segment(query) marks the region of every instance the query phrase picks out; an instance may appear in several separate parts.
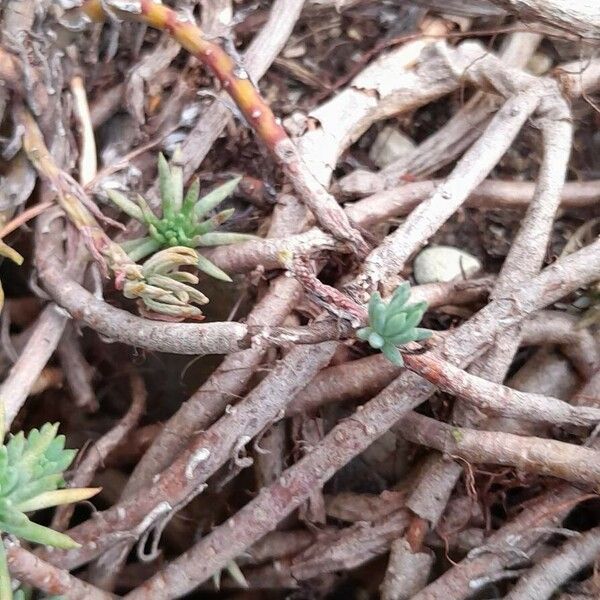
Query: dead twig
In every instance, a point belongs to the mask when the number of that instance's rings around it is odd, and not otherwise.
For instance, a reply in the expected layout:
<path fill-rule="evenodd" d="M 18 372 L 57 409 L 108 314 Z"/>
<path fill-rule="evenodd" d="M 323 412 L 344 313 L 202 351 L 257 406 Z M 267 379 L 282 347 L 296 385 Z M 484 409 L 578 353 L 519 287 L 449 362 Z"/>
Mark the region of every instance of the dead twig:
<path fill-rule="evenodd" d="M 265 344 L 258 344 L 253 348 L 229 354 L 204 384 L 189 399 L 164 426 L 137 465 L 122 492 L 121 499 L 127 498 L 146 486 L 151 485 L 153 477 L 168 467 L 175 458 L 186 446 L 197 432 L 208 429 L 224 412 L 227 406 L 235 404 L 238 397 L 243 393 L 267 351 Z M 256 304 L 246 320 L 248 325 L 265 327 L 280 325 L 298 300 L 301 290 L 299 283 L 290 277 L 279 277 L 271 283 L 270 288 L 263 299 Z M 113 583 L 135 541 L 131 540 L 112 548 L 95 563 L 91 570 L 92 581 L 102 582 L 102 588 L 109 589 Z M 286 217 L 306 210 L 289 198 L 283 209 L 274 213 L 269 235 L 291 233 L 297 230 L 301 220 Z"/>
<path fill-rule="evenodd" d="M 129 410 L 115 426 L 88 449 L 87 455 L 78 464 L 75 472 L 69 482 L 69 487 L 86 487 L 91 483 L 97 470 L 104 462 L 109 453 L 120 443 L 137 424 L 145 409 L 147 396 L 144 384 L 140 376 L 134 373 L 130 378 L 132 401 Z M 61 505 L 56 509 L 52 522 L 52 528 L 59 531 L 63 531 L 67 528 L 74 510 L 74 505 Z"/>
<path fill-rule="evenodd" d="M 588 565 L 594 563 L 600 554 L 600 528 L 596 527 L 563 543 L 554 553 L 539 562 L 522 577 L 505 598 L 509 600 L 549 600 L 560 586 Z"/>
<path fill-rule="evenodd" d="M 519 16 L 523 20 L 529 19 L 546 23 L 552 26 L 580 36 L 585 40 L 596 40 L 600 38 L 600 8 L 594 0 L 580 0 L 575 6 L 566 0 L 490 0 L 495 4 L 504 9 Z"/>
<path fill-rule="evenodd" d="M 443 180 L 428 180 L 409 183 L 383 191 L 379 191 L 358 201 L 346 205 L 345 209 L 350 217 L 364 227 L 369 227 L 393 218 L 408 215 L 415 207 L 435 193 Z M 533 182 L 485 180 L 469 195 L 465 205 L 482 210 L 493 209 L 522 209 L 527 207 L 533 197 L 535 186 Z M 583 182 L 565 182 L 561 194 L 561 208 L 577 208 L 595 205 L 600 199 L 600 180 Z"/>
<path fill-rule="evenodd" d="M 538 80 L 520 71 L 507 69 L 498 61 L 490 60 L 490 73 L 494 73 L 495 84 L 510 90 L 521 89 L 536 90 L 540 100 L 535 112 L 535 118 L 541 129 L 544 146 L 544 155 L 533 198 L 506 258 L 492 293 L 494 299 L 504 298 L 524 284 L 539 271 L 544 259 L 555 213 L 559 204 L 571 148 L 572 128 L 570 121 L 570 111 L 555 82 Z M 419 487 L 415 488 L 407 503 L 419 518 L 425 518 L 426 512 L 433 526 L 440 518 L 444 506 L 440 503 L 432 505 L 427 496 L 432 493 L 435 498 L 448 498 L 462 470 L 458 464 L 451 465 L 438 476 L 440 464 L 439 456 L 430 466 L 436 486 L 432 487 L 425 472 Z M 520 342 L 519 327 L 510 327 L 501 333 L 493 346 L 470 366 L 471 373 L 493 382 L 502 383 Z M 475 411 L 469 404 L 456 402 L 453 413 L 453 421 L 458 424 L 474 426 L 482 420 L 483 414 Z M 473 72 L 475 83 L 487 85 L 487 79 L 477 69 Z"/>
<path fill-rule="evenodd" d="M 403 419 L 398 429 L 403 436 L 410 441 L 433 448 L 449 456 L 461 458 L 470 463 L 486 463 L 508 465 L 525 471 L 558 477 L 565 480 L 595 486 L 600 483 L 599 452 L 588 448 L 557 441 L 531 437 L 524 437 L 496 431 L 488 432 L 449 425 L 413 412 Z"/>
<path fill-rule="evenodd" d="M 184 505 L 204 488 L 204 481 L 230 459 L 237 460 L 245 445 L 270 423 L 275 421 L 282 415 L 286 402 L 300 390 L 305 382 L 329 362 L 337 346 L 336 342 L 325 342 L 316 346 L 295 347 L 271 371 L 243 401 L 205 432 L 196 435 L 170 466 L 154 479 L 149 487 L 142 488 L 108 510 L 96 515 L 93 520 L 70 530 L 69 535 L 81 543 L 82 547 L 66 554 L 61 561 L 55 551 L 47 558 L 55 564 L 66 561 L 70 564 L 83 564 L 94 558 L 112 545 L 110 538 L 103 542 L 106 534 L 119 532 L 121 539 L 141 534 L 153 525 L 154 521 Z M 103 532 L 100 540 L 98 534 L 99 530 Z"/>
<path fill-rule="evenodd" d="M 62 570 L 42 560 L 34 554 L 16 544 L 7 544 L 6 552 L 8 565 L 12 576 L 23 582 L 51 595 L 59 595 L 67 600 L 114 600 L 115 596 L 99 589 L 70 574 L 66 570 Z"/>
<path fill-rule="evenodd" d="M 421 178 L 435 172 L 454 161 L 478 139 L 493 115 L 501 104 L 501 100 L 498 96 L 478 91 L 447 123 L 406 155 L 382 169 L 379 173 L 357 170 L 338 181 L 342 193 L 365 195 L 368 191 L 376 192 L 402 185 L 405 176 Z M 517 32 L 510 35 L 500 52 L 500 57 L 506 66 L 523 69 L 543 37 L 535 33 Z"/>
<path fill-rule="evenodd" d="M 448 363 L 437 360 L 428 354 L 418 355 L 407 354 L 405 360 L 407 367 L 420 375 L 444 391 L 476 406 L 485 413 L 490 413 L 507 417 L 562 425 L 569 424 L 590 426 L 600 421 L 600 410 L 594 407 L 573 406 L 559 399 L 537 394 L 523 392 L 500 385 L 468 373 Z"/>
<path fill-rule="evenodd" d="M 388 564 L 384 580 L 381 586 L 381 600 L 408 600 L 426 584 L 434 559 L 434 555 L 427 552 L 413 552 L 405 539 L 401 538 L 392 542 Z"/>
<path fill-rule="evenodd" d="M 95 138 L 87 97 L 82 77 L 77 75 L 71 79 L 70 86 L 74 101 L 74 113 L 76 117 L 80 131 L 80 142 L 81 146 L 78 167 L 79 165 L 79 182 L 83 187 L 93 180 L 97 172 L 97 158 Z"/>
<path fill-rule="evenodd" d="M 80 344 L 75 326 L 71 323 L 67 323 L 57 349 L 62 368 L 69 386 L 75 405 L 80 408 L 89 412 L 95 412 L 98 408 L 98 404 L 92 384 L 92 380 L 94 375 L 94 369 L 89 365 L 84 356 Z"/>

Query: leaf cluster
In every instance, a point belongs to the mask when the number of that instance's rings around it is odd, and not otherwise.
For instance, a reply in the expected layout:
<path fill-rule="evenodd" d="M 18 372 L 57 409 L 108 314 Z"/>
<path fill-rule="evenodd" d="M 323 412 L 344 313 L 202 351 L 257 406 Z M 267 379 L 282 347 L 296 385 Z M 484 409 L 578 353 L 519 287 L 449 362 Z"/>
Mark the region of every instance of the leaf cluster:
<path fill-rule="evenodd" d="M 203 318 L 202 310 L 193 304 L 203 305 L 208 303 L 208 298 L 201 292 L 192 286 L 200 282 L 196 275 L 184 270 L 178 270 L 182 267 L 197 265 L 198 255 L 193 249 L 185 247 L 174 247 L 162 250 L 150 257 L 141 267 L 141 275 L 136 279 L 125 280 L 123 287 L 123 295 L 128 298 L 136 298 L 142 301 L 142 311 L 165 320 L 178 320 L 190 318 L 199 320 Z"/>
<path fill-rule="evenodd" d="M 31 430 L 27 436 L 22 432 L 10 437 L 7 443 L 0 445 L 0 531 L 28 541 L 64 549 L 77 548 L 79 545 L 66 535 L 31 521 L 24 513 L 84 500 L 97 493 L 98 488 L 76 488 L 60 489 L 64 484 L 63 473 L 73 461 L 76 451 L 65 449 L 65 437 L 57 434 L 58 424 L 47 423 L 40 428 Z"/>
<path fill-rule="evenodd" d="M 404 282 L 395 290 L 389 303 L 384 303 L 378 291 L 373 293 L 369 300 L 368 309 L 369 320 L 368 326 L 358 330 L 356 335 L 360 339 L 368 342 L 372 348 L 379 350 L 394 364 L 400 366 L 404 364 L 398 347 L 410 342 L 423 340 L 429 338 L 433 333 L 429 330 L 416 327 L 420 322 L 427 308 L 427 302 L 420 302 L 413 304 L 406 304 L 410 296 L 410 286 L 409 282 Z"/>
<path fill-rule="evenodd" d="M 235 190 L 241 178 L 237 177 L 219 186 L 201 198 L 198 179 L 194 180 L 184 196 L 183 169 L 179 163 L 180 153 L 176 151 L 171 166 L 161 153 L 158 159 L 159 185 L 161 202 L 162 216 L 157 216 L 142 196 L 138 194 L 135 203 L 115 190 L 107 190 L 109 198 L 125 213 L 146 226 L 149 235 L 125 242 L 123 247 L 133 261 L 138 261 L 162 248 L 177 247 L 197 248 L 232 244 L 254 239 L 253 235 L 215 231 L 232 216 L 234 209 L 225 209 L 209 217 L 211 212 Z M 227 281 L 231 281 L 228 275 L 207 259 L 198 254 L 197 268 L 215 278 Z"/>

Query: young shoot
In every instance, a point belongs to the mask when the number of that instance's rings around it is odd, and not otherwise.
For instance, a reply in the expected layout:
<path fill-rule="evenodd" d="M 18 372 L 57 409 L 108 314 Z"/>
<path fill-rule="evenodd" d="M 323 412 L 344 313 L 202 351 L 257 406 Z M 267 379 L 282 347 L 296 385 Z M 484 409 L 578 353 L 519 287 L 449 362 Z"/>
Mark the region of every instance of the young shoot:
<path fill-rule="evenodd" d="M 404 363 L 398 347 L 413 341 L 420 341 L 429 338 L 433 333 L 429 330 L 417 327 L 421 320 L 427 308 L 427 302 L 407 304 L 410 294 L 410 286 L 409 282 L 404 282 L 395 290 L 389 303 L 384 303 L 378 291 L 373 293 L 369 300 L 368 309 L 369 320 L 368 326 L 360 329 L 356 333 L 358 338 L 369 343 L 372 348 L 379 350 L 395 365 L 402 366 Z"/>
<path fill-rule="evenodd" d="M 194 180 L 184 197 L 183 169 L 180 163 L 180 151 L 176 150 L 170 165 L 161 153 L 158 159 L 159 182 L 162 216 L 157 216 L 142 196 L 137 195 L 135 203 L 115 190 L 107 190 L 108 197 L 126 214 L 146 226 L 148 235 L 124 243 L 123 247 L 133 261 L 138 261 L 161 249 L 173 247 L 201 248 L 233 244 L 256 238 L 252 235 L 239 233 L 215 231 L 232 216 L 234 209 L 226 209 L 209 216 L 213 210 L 235 191 L 241 178 L 235 178 L 219 186 L 203 197 L 199 196 L 199 181 Z M 230 282 L 230 277 L 198 252 L 197 268 L 214 278 Z"/>
<path fill-rule="evenodd" d="M 21 540 L 62 549 L 78 548 L 79 544 L 64 534 L 31 521 L 26 513 L 89 499 L 98 492 L 100 488 L 64 488 L 65 483 L 63 475 L 74 459 L 76 451 L 65 449 L 65 436 L 57 435 L 58 424 L 45 423 L 40 429 L 32 429 L 27 436 L 22 432 L 10 436 L 7 442 L 0 445 L 0 533 L 3 539 L 7 534 Z M 0 599 L 5 600 L 13 600 L 13 595 L 5 548 L 5 539 L 0 544 Z"/>

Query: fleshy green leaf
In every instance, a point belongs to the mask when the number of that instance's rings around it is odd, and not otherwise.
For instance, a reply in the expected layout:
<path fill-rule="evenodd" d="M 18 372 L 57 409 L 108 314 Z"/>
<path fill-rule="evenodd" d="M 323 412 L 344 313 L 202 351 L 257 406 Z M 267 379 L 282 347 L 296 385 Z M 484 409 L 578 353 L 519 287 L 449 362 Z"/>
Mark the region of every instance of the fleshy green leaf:
<path fill-rule="evenodd" d="M 394 314 L 389 317 L 386 321 L 383 330 L 384 335 L 389 336 L 396 335 L 404 330 L 407 318 L 406 313 L 402 312 L 403 313 Z"/>
<path fill-rule="evenodd" d="M 231 208 L 222 211 L 218 213 L 209 219 L 203 222 L 196 226 L 195 231 L 195 235 L 203 235 L 209 232 L 213 231 L 228 220 L 232 216 L 236 209 Z"/>
<path fill-rule="evenodd" d="M 25 501 L 52 490 L 56 490 L 63 482 L 63 473 L 57 473 L 40 477 L 19 486 L 14 491 L 3 494 L 4 497 L 9 497 L 13 504 L 17 504 Z"/>
<path fill-rule="evenodd" d="M 129 216 L 144 224 L 144 215 L 140 207 L 125 196 L 116 190 L 107 189 L 106 191 L 109 198 L 120 209 Z"/>
<path fill-rule="evenodd" d="M 416 328 L 412 331 L 414 331 L 414 341 L 420 341 L 428 339 L 434 334 L 431 330 L 420 328 Z"/>
<path fill-rule="evenodd" d="M 182 213 L 191 217 L 194 212 L 194 209 L 198 201 L 200 189 L 200 183 L 198 178 L 194 178 L 185 196 L 182 208 Z"/>
<path fill-rule="evenodd" d="M 396 288 L 388 305 L 390 311 L 394 313 L 403 307 L 409 298 L 411 293 L 410 288 L 410 282 L 404 282 Z"/>
<path fill-rule="evenodd" d="M 249 234 L 222 232 L 211 232 L 194 237 L 194 246 L 211 247 L 225 245 L 235 244 L 257 239 L 257 236 Z"/>
<path fill-rule="evenodd" d="M 21 430 L 15 435 L 11 435 L 9 440 L 6 446 L 8 455 L 8 459 L 9 463 L 13 464 L 17 462 L 21 457 L 25 448 L 26 442 L 24 434 Z"/>
<path fill-rule="evenodd" d="M 56 490 L 44 492 L 28 500 L 15 505 L 16 509 L 23 512 L 29 512 L 66 504 L 74 503 L 89 499 L 99 492 L 102 488 L 66 488 L 64 489 Z"/>
<path fill-rule="evenodd" d="M 61 549 L 71 549 L 80 548 L 79 544 L 66 535 L 30 521 L 24 514 L 23 519 L 18 522 L 14 521 L 10 522 L 0 522 L 0 526 L 4 531 L 22 539 L 32 542 L 50 546 Z"/>
<path fill-rule="evenodd" d="M 373 330 L 369 327 L 365 327 L 357 330 L 356 334 L 357 338 L 364 341 L 368 341 L 369 337 Z"/>
<path fill-rule="evenodd" d="M 401 354 L 397 348 L 393 344 L 387 343 L 382 347 L 382 352 L 390 362 L 397 366 L 403 366 L 404 362 Z"/>
<path fill-rule="evenodd" d="M 231 195 L 238 185 L 242 177 L 237 177 L 219 186 L 200 199 L 195 206 L 195 214 L 199 217 L 206 215 L 230 195 Z"/>
<path fill-rule="evenodd" d="M 200 254 L 198 256 L 197 266 L 199 270 L 216 279 L 228 282 L 233 282 L 229 275 L 218 267 L 208 259 Z"/>
<path fill-rule="evenodd" d="M 369 336 L 368 341 L 371 346 L 375 349 L 379 349 L 382 348 L 385 343 L 385 341 L 383 337 L 378 333 L 373 331 Z"/>
<path fill-rule="evenodd" d="M 174 213 L 178 213 L 181 211 L 183 202 L 183 169 L 181 165 L 181 151 L 178 146 L 172 156 L 170 168 L 173 199 L 173 209 Z"/>
<path fill-rule="evenodd" d="M 154 213 L 146 201 L 144 197 L 139 194 L 136 194 L 136 201 L 143 215 L 143 221 L 148 225 L 153 225 L 155 228 L 159 221 L 159 220 Z"/>
<path fill-rule="evenodd" d="M 375 314 L 375 310 L 377 306 L 382 304 L 381 294 L 377 291 L 371 295 L 369 300 L 368 307 L 368 312 L 369 322 L 373 324 Z"/>
<path fill-rule="evenodd" d="M 414 327 L 420 322 L 427 307 L 426 302 L 419 302 L 412 305 L 405 305 L 410 295 L 410 286 L 407 281 L 396 289 L 389 304 L 384 304 L 379 293 L 375 291 L 369 300 L 368 306 L 369 326 L 356 331 L 356 338 L 367 341 L 375 349 L 380 349 L 389 360 L 398 365 L 403 365 L 403 360 L 396 346 L 426 339 L 431 336 L 431 331 Z"/>
<path fill-rule="evenodd" d="M 385 304 L 381 303 L 374 307 L 372 321 L 373 329 L 379 333 L 383 333 L 386 321 L 386 317 L 387 313 Z"/>
<path fill-rule="evenodd" d="M 162 153 L 159 153 L 158 158 L 158 167 L 159 185 L 163 214 L 161 215 L 165 218 L 172 218 L 174 211 L 174 197 L 173 184 L 170 169 L 167 161 Z"/>
<path fill-rule="evenodd" d="M 414 327 L 420 322 L 427 307 L 427 304 L 423 302 L 415 305 L 407 310 L 407 315 L 406 319 L 405 328 L 409 329 Z"/>
<path fill-rule="evenodd" d="M 59 424 L 57 423 L 52 424 L 47 423 L 42 426 L 40 432 L 36 429 L 31 430 L 27 438 L 27 445 L 22 455 L 20 462 L 21 468 L 32 468 L 40 459 L 45 453 L 48 448 L 57 435 Z"/>
<path fill-rule="evenodd" d="M 0 484 L 0 491 L 1 497 L 5 497 L 12 493 L 15 489 L 19 483 L 20 478 L 20 474 L 18 470 L 15 466 L 10 466 L 7 470 Z"/>
<path fill-rule="evenodd" d="M 389 342 L 394 345 L 402 345 L 414 341 L 415 334 L 414 330 L 409 330 L 388 338 Z"/>
<path fill-rule="evenodd" d="M 129 251 L 125 246 L 124 249 L 132 260 L 136 262 L 141 260 L 160 249 L 160 244 L 156 239 L 149 237 L 145 238 L 140 238 L 140 240 L 135 240 L 144 243 L 139 243 Z"/>

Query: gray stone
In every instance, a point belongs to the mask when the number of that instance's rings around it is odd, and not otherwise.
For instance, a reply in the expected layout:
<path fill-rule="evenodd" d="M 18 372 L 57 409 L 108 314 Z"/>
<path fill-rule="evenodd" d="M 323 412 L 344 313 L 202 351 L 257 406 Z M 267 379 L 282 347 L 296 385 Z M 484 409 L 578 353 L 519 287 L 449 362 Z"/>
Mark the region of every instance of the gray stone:
<path fill-rule="evenodd" d="M 415 279 L 418 284 L 445 282 L 457 279 L 468 278 L 480 271 L 482 266 L 479 260 L 470 254 L 457 248 L 439 245 L 426 248 L 417 255 L 413 263 L 413 270 Z"/>
<path fill-rule="evenodd" d="M 413 140 L 392 126 L 386 126 L 381 130 L 371 148 L 369 154 L 370 159 L 376 164 L 376 166 L 382 169 L 412 151 L 415 147 Z"/>

